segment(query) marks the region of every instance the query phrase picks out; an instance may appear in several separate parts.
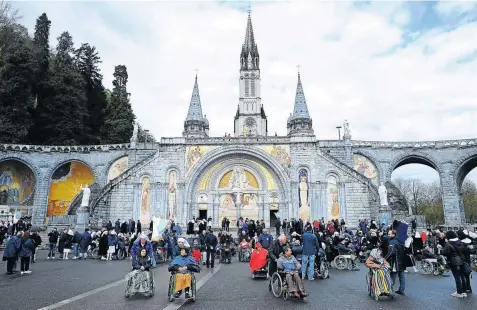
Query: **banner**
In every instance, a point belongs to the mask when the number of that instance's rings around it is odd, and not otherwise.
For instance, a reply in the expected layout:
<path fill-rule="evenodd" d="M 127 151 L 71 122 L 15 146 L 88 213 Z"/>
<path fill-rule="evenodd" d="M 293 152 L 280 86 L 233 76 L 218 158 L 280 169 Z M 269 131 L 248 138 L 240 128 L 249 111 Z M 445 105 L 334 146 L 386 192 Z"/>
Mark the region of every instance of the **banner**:
<path fill-rule="evenodd" d="M 163 233 L 167 226 L 168 226 L 169 222 L 167 219 L 165 219 L 158 217 L 153 217 L 152 222 L 153 220 L 153 230 L 152 234 L 151 241 L 159 241 L 159 238 Z"/>

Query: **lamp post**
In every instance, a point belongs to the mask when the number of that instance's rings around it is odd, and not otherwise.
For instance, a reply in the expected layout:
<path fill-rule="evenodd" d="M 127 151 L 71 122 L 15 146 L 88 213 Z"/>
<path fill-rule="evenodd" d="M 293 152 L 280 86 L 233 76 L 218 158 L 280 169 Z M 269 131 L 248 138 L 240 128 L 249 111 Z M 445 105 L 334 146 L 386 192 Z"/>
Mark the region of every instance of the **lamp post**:
<path fill-rule="evenodd" d="M 145 149 L 146 147 L 148 136 L 149 131 L 148 129 L 144 129 L 145 138 L 144 147 Z"/>
<path fill-rule="evenodd" d="M 343 126 L 338 126 L 336 127 L 338 130 L 338 140 L 341 140 L 340 130 L 342 127 Z"/>

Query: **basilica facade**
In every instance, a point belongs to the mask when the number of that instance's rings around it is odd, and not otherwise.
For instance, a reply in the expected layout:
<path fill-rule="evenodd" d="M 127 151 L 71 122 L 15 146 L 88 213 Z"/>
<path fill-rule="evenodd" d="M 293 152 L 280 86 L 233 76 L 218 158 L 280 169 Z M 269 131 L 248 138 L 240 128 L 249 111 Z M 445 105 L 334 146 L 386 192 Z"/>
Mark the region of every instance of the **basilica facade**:
<path fill-rule="evenodd" d="M 464 223 L 465 217 L 461 190 L 464 178 L 477 164 L 477 139 L 469 139 L 411 142 L 367 141 L 352 140 L 347 120 L 343 124 L 344 136 L 338 140 L 319 140 L 315 135 L 300 74 L 297 78 L 295 102 L 290 104 L 291 116 L 287 119 L 287 136 L 269 136 L 266 109 L 261 100 L 260 57 L 249 14 L 238 66 L 240 70 L 238 107 L 234 117 L 234 134 L 222 137 L 209 137 L 209 122 L 203 113 L 198 80 L 196 76 L 182 134 L 178 137 L 163 137 L 159 142 L 145 143 L 137 141 L 137 126 L 130 142 L 116 145 L 74 146 L 45 146 L 0 144 L 0 219 L 5 219 L 13 214 L 17 217 L 30 217 L 35 226 L 98 225 L 108 221 L 132 219 L 147 223 L 155 216 L 170 218 L 181 224 L 186 224 L 192 217 L 211 218 L 214 226 L 219 226 L 225 216 L 233 222 L 240 217 L 264 220 L 268 226 L 273 226 L 277 218 L 312 220 L 344 219 L 349 225 L 355 226 L 359 219 L 371 218 L 386 222 L 393 218 L 406 219 L 409 215 L 409 207 L 405 198 L 391 180 L 392 172 L 403 165 L 413 163 L 424 164 L 436 170 L 440 179 L 445 224 L 456 225 Z"/>

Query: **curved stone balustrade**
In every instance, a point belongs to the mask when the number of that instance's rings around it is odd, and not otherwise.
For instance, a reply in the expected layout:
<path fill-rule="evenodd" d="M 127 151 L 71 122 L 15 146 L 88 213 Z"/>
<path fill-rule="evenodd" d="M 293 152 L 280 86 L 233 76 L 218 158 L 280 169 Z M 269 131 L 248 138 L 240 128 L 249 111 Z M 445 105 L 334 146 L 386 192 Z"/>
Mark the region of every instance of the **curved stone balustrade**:
<path fill-rule="evenodd" d="M 394 141 L 366 141 L 352 140 L 352 145 L 355 147 L 388 148 L 403 149 L 405 148 L 422 149 L 456 148 L 474 147 L 477 146 L 477 137 L 472 139 L 447 140 L 429 141 L 406 142 Z"/>
<path fill-rule="evenodd" d="M 74 152 L 102 152 L 114 150 L 125 150 L 131 148 L 130 143 L 126 144 L 121 144 L 99 145 L 90 145 L 68 146 L 46 146 L 40 145 L 6 144 L 0 144 L 0 151 L 32 152 L 59 152 L 63 153 Z"/>

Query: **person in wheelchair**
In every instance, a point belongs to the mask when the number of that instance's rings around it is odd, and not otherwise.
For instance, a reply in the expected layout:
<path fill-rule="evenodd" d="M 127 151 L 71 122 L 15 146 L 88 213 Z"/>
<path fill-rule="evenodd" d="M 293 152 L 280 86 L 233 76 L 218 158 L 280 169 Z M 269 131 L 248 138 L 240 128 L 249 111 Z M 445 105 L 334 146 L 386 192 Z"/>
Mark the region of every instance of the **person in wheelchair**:
<path fill-rule="evenodd" d="M 151 271 L 152 263 L 151 254 L 148 254 L 147 248 L 143 247 L 138 252 L 137 257 L 133 260 L 132 265 L 133 271 L 126 275 L 127 284 L 126 293 L 126 299 L 137 293 L 150 297 L 154 294 L 154 278 Z"/>
<path fill-rule="evenodd" d="M 232 254 L 231 250 L 233 241 L 230 235 L 229 235 L 225 233 L 221 235 L 220 239 L 221 259 L 222 262 L 231 262 L 231 258 Z"/>
<path fill-rule="evenodd" d="M 439 267 L 441 270 L 445 270 L 446 262 L 446 261 L 443 255 L 437 255 L 433 253 L 432 252 L 429 246 L 427 246 L 422 250 L 422 254 L 423 258 L 428 259 L 436 259 L 439 265 Z"/>
<path fill-rule="evenodd" d="M 297 260 L 292 254 L 292 250 L 288 247 L 284 247 L 283 252 L 280 256 L 277 261 L 277 268 L 279 273 L 285 273 L 285 280 L 287 284 L 288 290 L 292 297 L 302 298 L 307 296 L 304 288 L 303 283 L 299 274 L 301 267 L 300 263 Z"/>
<path fill-rule="evenodd" d="M 251 255 L 249 264 L 251 272 L 253 276 L 258 275 L 262 275 L 266 276 L 268 272 L 267 269 L 267 264 L 268 250 L 263 248 L 261 244 L 260 243 L 256 243 L 255 249 L 253 250 Z"/>
<path fill-rule="evenodd" d="M 188 299 L 190 298 L 190 290 L 192 283 L 192 274 L 200 272 L 200 267 L 193 257 L 189 255 L 188 248 L 183 247 L 179 249 L 179 255 L 175 257 L 169 265 L 168 270 L 173 273 L 175 286 L 174 289 L 174 298 L 179 298 L 183 290 L 185 291 L 185 298 Z"/>

